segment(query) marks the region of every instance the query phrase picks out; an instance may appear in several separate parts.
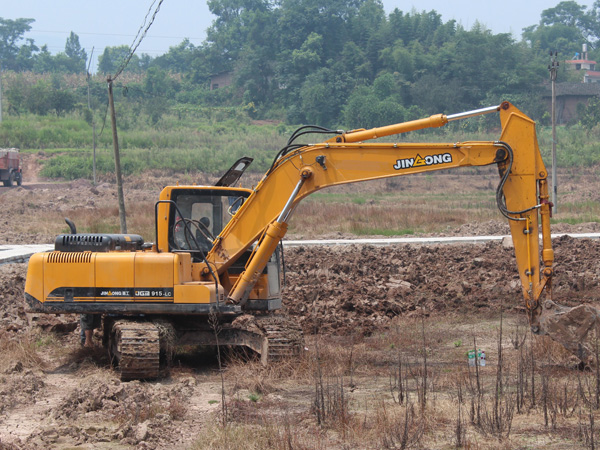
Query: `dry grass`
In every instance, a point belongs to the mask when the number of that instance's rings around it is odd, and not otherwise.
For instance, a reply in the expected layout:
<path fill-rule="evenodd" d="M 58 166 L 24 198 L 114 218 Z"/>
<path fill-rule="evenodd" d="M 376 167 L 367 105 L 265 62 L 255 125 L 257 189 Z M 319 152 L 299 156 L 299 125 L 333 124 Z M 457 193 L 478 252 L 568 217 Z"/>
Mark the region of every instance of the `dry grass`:
<path fill-rule="evenodd" d="M 15 336 L 10 333 L 2 332 L 0 335 L 0 373 L 4 373 L 8 371 L 20 371 L 26 369 L 43 369 L 46 363 L 38 352 L 40 335 L 31 333 Z"/>
<path fill-rule="evenodd" d="M 57 214 L 61 217 L 56 216 L 56 222 L 60 223 L 61 219 L 65 216 L 69 217 L 77 226 L 78 232 L 85 233 L 119 233 L 119 214 L 117 205 L 112 207 L 102 207 L 89 210 L 85 209 L 75 209 L 65 214 L 64 212 Z M 127 224 L 129 232 L 143 236 L 146 241 L 155 241 L 154 212 L 154 203 L 148 202 L 142 202 L 140 203 L 133 203 L 126 205 L 127 216 L 128 218 Z"/>
<path fill-rule="evenodd" d="M 300 429 L 290 424 L 290 419 L 284 416 L 282 420 L 261 426 L 255 425 L 235 424 L 224 427 L 212 426 L 203 431 L 200 437 L 190 449 L 195 450 L 289 450 L 293 449 L 304 450 L 317 450 L 329 448 L 324 444 L 322 433 L 316 428 Z"/>
<path fill-rule="evenodd" d="M 595 372 L 578 370 L 561 348 L 551 341 L 534 336 L 523 327 L 522 318 L 516 315 L 504 320 L 502 338 L 499 332 L 499 318 L 474 317 L 470 320 L 447 317 L 400 319 L 387 331 L 368 337 L 361 336 L 339 337 L 312 336 L 307 339 L 308 352 L 298 361 L 276 364 L 267 369 L 256 363 L 230 363 L 225 374 L 226 384 L 235 387 L 229 401 L 230 421 L 227 427 L 212 426 L 196 443 L 195 449 L 222 448 L 282 449 L 309 448 L 335 449 L 340 448 L 442 448 L 505 449 L 523 446 L 534 449 L 595 448 L 600 437 L 597 423 L 600 418 L 597 395 L 600 383 Z M 466 352 L 472 346 L 474 336 L 478 347 L 486 350 L 488 366 L 476 368 L 467 366 Z M 501 368 L 497 363 L 500 347 L 503 357 Z M 518 345 L 512 344 L 519 334 Z M 455 347 L 461 338 L 463 345 Z"/>
<path fill-rule="evenodd" d="M 271 363 L 265 367 L 257 360 L 249 360 L 245 358 L 237 357 L 229 357 L 226 365 L 225 376 L 232 390 L 232 394 L 242 391 L 246 391 L 262 395 L 278 392 L 282 390 L 282 381 L 291 379 L 307 381 L 310 379 L 311 367 L 312 362 L 308 353 L 304 353 L 298 359 L 277 361 Z"/>
<path fill-rule="evenodd" d="M 167 418 L 171 420 L 182 420 L 187 413 L 188 409 L 185 399 L 180 393 L 171 393 L 168 400 L 162 400 L 152 393 L 140 390 L 132 393 L 128 396 L 120 400 L 118 406 L 114 412 L 113 418 L 117 423 L 134 425 L 148 421 L 162 416 L 161 421 Z"/>
<path fill-rule="evenodd" d="M 289 236 L 309 238 L 337 233 L 362 236 L 369 235 L 391 236 L 428 233 L 442 233 L 453 231 L 464 225 L 494 221 L 501 225 L 505 222 L 497 209 L 494 194 L 498 179 L 494 169 L 464 170 L 451 173 L 428 174 L 333 187 L 316 193 L 301 202 L 290 220 Z M 69 230 L 64 223 L 64 217 L 70 217 L 82 232 L 118 233 L 119 223 L 115 189 L 113 183 L 103 183 L 96 191 L 86 182 L 76 181 L 70 189 L 60 186 L 47 189 L 52 195 L 42 201 L 33 196 L 39 193 L 31 190 L 21 192 L 17 195 L 6 199 L 6 207 L 16 219 L 11 222 L 11 240 L 40 242 L 40 237 L 52 243 L 53 237 Z M 151 171 L 144 175 L 129 177 L 125 182 L 128 232 L 142 235 L 147 242 L 154 241 L 154 203 L 157 199 L 161 186 L 179 181 L 212 184 L 214 179 L 205 174 L 182 174 L 165 177 Z M 570 176 L 563 183 L 564 193 L 559 211 L 552 220 L 575 224 L 584 221 L 595 221 L 599 215 L 598 202 L 591 201 L 593 193 L 582 194 L 580 183 L 574 186 Z M 257 179 L 256 174 L 248 174 L 244 182 L 249 188 Z"/>
<path fill-rule="evenodd" d="M 349 233 L 359 235 L 399 235 L 438 232 L 455 228 L 469 221 L 484 222 L 500 218 L 493 200 L 487 199 L 469 209 L 466 205 L 457 205 L 452 197 L 437 199 L 433 196 L 421 196 L 417 198 L 405 195 L 400 197 L 381 198 L 376 205 L 373 199 L 363 201 L 371 204 L 353 203 L 347 199 L 339 202 L 308 201 L 300 204 L 290 223 L 290 233 L 306 236 L 327 234 L 333 232 Z"/>

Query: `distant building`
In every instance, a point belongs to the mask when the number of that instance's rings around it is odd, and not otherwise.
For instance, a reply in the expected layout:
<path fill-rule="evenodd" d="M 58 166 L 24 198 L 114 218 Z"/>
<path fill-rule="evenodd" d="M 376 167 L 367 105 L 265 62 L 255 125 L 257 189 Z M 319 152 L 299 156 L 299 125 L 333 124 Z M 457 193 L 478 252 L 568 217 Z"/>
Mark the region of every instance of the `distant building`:
<path fill-rule="evenodd" d="M 584 83 L 600 83 L 600 71 L 598 71 L 588 70 L 584 75 Z"/>
<path fill-rule="evenodd" d="M 590 99 L 594 97 L 600 96 L 600 83 L 595 82 L 582 83 L 556 83 L 556 118 L 557 124 L 564 124 L 572 121 L 577 120 L 577 105 L 581 103 L 587 105 Z M 544 99 L 548 102 L 549 109 L 551 102 L 551 89 L 549 85 L 547 91 L 544 95 Z"/>
<path fill-rule="evenodd" d="M 566 69 L 570 71 L 581 71 L 583 75 L 582 80 L 583 83 L 600 83 L 600 71 L 596 71 L 596 61 L 590 60 L 588 58 L 587 44 L 583 44 L 582 53 L 576 53 L 573 59 L 565 61 Z"/>
<path fill-rule="evenodd" d="M 214 90 L 228 86 L 232 84 L 233 75 L 232 72 L 222 72 L 211 76 L 210 86 L 210 90 Z"/>
<path fill-rule="evenodd" d="M 556 83 L 556 120 L 557 124 L 564 124 L 578 120 L 577 107 L 580 104 L 588 105 L 590 99 L 600 96 L 600 71 L 596 71 L 596 61 L 588 59 L 587 44 L 583 44 L 581 53 L 575 53 L 573 59 L 564 61 L 566 70 L 569 71 L 577 71 L 582 74 L 581 82 L 570 82 Z M 551 107 L 551 88 L 549 84 L 543 96 L 548 105 L 549 111 Z"/>

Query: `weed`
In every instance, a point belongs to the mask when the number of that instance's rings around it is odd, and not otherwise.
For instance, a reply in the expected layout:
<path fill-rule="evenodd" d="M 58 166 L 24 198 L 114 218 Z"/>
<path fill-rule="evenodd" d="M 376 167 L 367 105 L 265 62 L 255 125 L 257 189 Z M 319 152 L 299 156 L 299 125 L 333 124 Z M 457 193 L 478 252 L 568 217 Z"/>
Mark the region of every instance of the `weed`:
<path fill-rule="evenodd" d="M 50 346 L 55 345 L 57 341 L 55 336 L 50 334 L 46 335 L 42 335 L 37 337 L 35 343 L 35 344 L 37 348 Z"/>
<path fill-rule="evenodd" d="M 260 394 L 256 393 L 252 393 L 248 395 L 248 399 L 252 402 L 254 403 L 258 402 L 262 398 Z"/>
<path fill-rule="evenodd" d="M 183 396 L 179 394 L 174 395 L 170 396 L 168 405 L 166 409 L 169 415 L 172 420 L 183 420 L 186 414 L 188 409 L 187 405 Z"/>
<path fill-rule="evenodd" d="M 416 446 L 421 439 L 424 433 L 424 423 L 416 413 L 414 405 L 411 401 L 407 401 L 406 405 L 399 409 L 394 409 L 388 408 L 381 402 L 376 410 L 376 427 L 380 442 L 380 448 L 389 449 L 404 449 Z"/>
<path fill-rule="evenodd" d="M 0 372 L 3 372 L 15 364 L 25 368 L 44 368 L 45 364 L 42 358 L 38 353 L 39 348 L 38 341 L 39 337 L 34 334 L 30 333 L 22 336 L 18 339 L 14 339 L 9 333 L 1 332 L 0 335 L 0 366 Z"/>
<path fill-rule="evenodd" d="M 317 343 L 315 355 L 314 392 L 312 411 L 316 418 L 318 425 L 323 426 L 330 426 L 335 425 L 344 427 L 347 426 L 349 419 L 348 400 L 344 388 L 343 377 L 338 377 L 331 380 L 328 376 L 324 374 L 323 361 L 320 356 L 318 343 Z"/>
<path fill-rule="evenodd" d="M 217 312 L 212 308 L 209 315 L 209 324 L 213 331 L 215 338 L 217 351 L 217 355 L 218 365 L 221 383 L 221 403 L 222 423 L 223 427 L 226 427 L 228 422 L 228 412 L 226 398 L 225 384 L 224 373 L 222 365 L 221 352 L 221 347 L 219 343 L 219 335 L 221 328 L 217 314 Z"/>

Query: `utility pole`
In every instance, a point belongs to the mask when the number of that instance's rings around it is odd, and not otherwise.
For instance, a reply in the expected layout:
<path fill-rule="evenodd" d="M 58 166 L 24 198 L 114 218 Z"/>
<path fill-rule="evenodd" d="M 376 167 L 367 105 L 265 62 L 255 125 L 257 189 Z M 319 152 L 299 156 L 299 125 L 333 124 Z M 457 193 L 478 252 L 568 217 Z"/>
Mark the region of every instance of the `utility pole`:
<path fill-rule="evenodd" d="M 93 57 L 94 47 L 93 47 L 91 52 L 90 59 L 87 70 L 87 91 L 88 109 L 91 115 L 92 124 L 93 132 L 93 181 L 94 187 L 97 183 L 96 170 L 96 132 L 95 119 L 91 108 L 90 93 L 90 83 L 91 79 L 90 68 L 91 62 Z"/>
<path fill-rule="evenodd" d="M 126 57 L 114 76 L 109 75 L 107 78 L 109 99 L 109 105 L 111 113 L 111 118 L 113 138 L 113 143 L 118 194 L 120 225 L 121 233 L 126 235 L 127 231 L 125 207 L 119 151 L 116 121 L 116 116 L 114 104 L 113 89 L 113 82 L 122 72 L 126 67 L 154 21 L 157 14 L 164 0 L 159 0 L 149 23 L 146 27 L 142 33 L 142 31 L 151 10 L 156 1 L 153 1 L 142 25 L 139 30 L 134 41 L 130 47 L 128 56 Z"/>
<path fill-rule="evenodd" d="M 123 235 L 127 233 L 126 217 L 121 170 L 119 150 L 116 121 L 116 117 L 113 94 L 112 78 L 109 75 L 107 79 L 108 86 L 109 104 L 111 116 L 115 165 L 115 169 L 117 181 L 118 200 L 119 206 L 120 230 Z"/>
<path fill-rule="evenodd" d="M 556 80 L 559 63 L 557 59 L 557 51 L 554 52 L 550 51 L 550 55 L 551 61 L 548 67 L 550 74 L 552 93 L 551 109 L 552 131 L 552 202 L 554 206 L 554 212 L 557 213 L 557 196 L 556 151 L 556 143 L 557 139 L 556 134 Z"/>

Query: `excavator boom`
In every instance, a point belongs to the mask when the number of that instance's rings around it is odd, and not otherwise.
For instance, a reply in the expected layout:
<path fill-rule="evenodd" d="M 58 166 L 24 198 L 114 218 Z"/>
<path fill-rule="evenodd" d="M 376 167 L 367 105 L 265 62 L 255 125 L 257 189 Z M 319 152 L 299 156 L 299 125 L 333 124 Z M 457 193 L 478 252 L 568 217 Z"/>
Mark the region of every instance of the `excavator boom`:
<path fill-rule="evenodd" d="M 545 287 L 550 286 L 553 258 L 550 239 L 550 205 L 547 200 L 547 173 L 538 148 L 534 122 L 506 101 L 500 106 L 452 116 L 439 115 L 426 119 L 369 130 L 360 130 L 343 134 L 319 144 L 303 146 L 279 158 L 219 237 L 207 258 L 221 274 L 255 241 L 260 242 L 254 258 L 260 263 L 249 267 L 241 278 L 246 280 L 245 285 L 230 292 L 229 297 L 234 304 L 242 300 L 263 268 L 259 260 L 265 261 L 285 233 L 285 227 L 296 205 L 304 198 L 314 192 L 330 186 L 470 166 L 498 165 L 501 177 L 497 193 L 498 206 L 510 223 L 519 273 L 523 287 L 523 294 L 529 306 L 534 308 Z M 430 127 L 440 127 L 452 120 L 499 111 L 503 130 L 500 141 L 440 143 L 375 143 L 363 140 Z M 540 277 L 538 226 L 541 217 L 544 274 Z"/>

